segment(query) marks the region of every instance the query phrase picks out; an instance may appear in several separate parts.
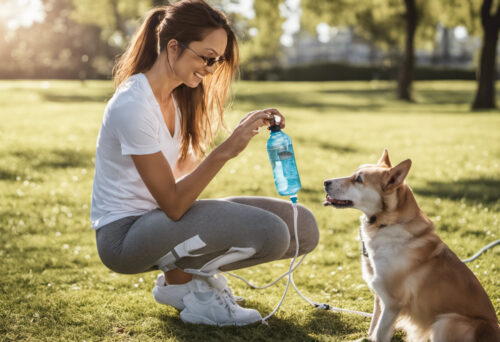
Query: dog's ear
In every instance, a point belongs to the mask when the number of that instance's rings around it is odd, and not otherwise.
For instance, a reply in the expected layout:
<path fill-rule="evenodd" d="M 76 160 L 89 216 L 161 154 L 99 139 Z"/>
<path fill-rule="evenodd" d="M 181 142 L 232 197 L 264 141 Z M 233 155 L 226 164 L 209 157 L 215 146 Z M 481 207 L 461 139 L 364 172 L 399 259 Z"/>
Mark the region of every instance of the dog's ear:
<path fill-rule="evenodd" d="M 407 159 L 396 166 L 390 169 L 389 174 L 388 180 L 384 187 L 384 191 L 389 192 L 395 189 L 401 185 L 404 181 L 410 169 L 411 165 L 411 160 Z"/>
<path fill-rule="evenodd" d="M 378 165 L 390 167 L 392 166 L 390 161 L 387 149 L 384 149 L 383 155 L 381 157 L 378 162 Z"/>

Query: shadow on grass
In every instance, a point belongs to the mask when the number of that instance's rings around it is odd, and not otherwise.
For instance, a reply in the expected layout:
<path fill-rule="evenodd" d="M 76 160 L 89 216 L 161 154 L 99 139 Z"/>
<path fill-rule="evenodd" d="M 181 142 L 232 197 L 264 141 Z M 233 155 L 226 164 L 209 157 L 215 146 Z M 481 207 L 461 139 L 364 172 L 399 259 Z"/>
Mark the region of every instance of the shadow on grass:
<path fill-rule="evenodd" d="M 0 180 L 15 181 L 17 177 L 20 177 L 25 174 L 17 171 L 8 169 L 0 168 Z"/>
<path fill-rule="evenodd" d="M 452 90 L 435 90 L 437 89 L 429 90 L 421 90 L 421 89 L 416 92 L 420 102 L 437 105 L 444 104 L 469 104 L 473 101 L 474 94 L 472 91 Z"/>
<path fill-rule="evenodd" d="M 81 95 L 75 94 L 67 95 L 55 94 L 48 92 L 44 92 L 40 94 L 44 101 L 53 102 L 63 103 L 84 102 L 91 102 L 104 103 L 110 99 L 112 95 L 106 94 L 105 95 L 101 94 L 94 94 L 96 95 L 91 94 Z"/>
<path fill-rule="evenodd" d="M 474 91 L 458 90 L 453 90 L 433 89 L 429 90 L 423 89 L 417 89 L 414 93 L 418 99 L 417 104 L 433 104 L 437 105 L 442 104 L 469 104 L 472 102 L 474 95 Z M 388 101 L 392 100 L 396 100 L 396 87 L 378 87 L 375 89 L 369 89 L 365 88 L 355 89 L 345 89 L 321 90 L 320 93 L 344 95 L 358 97 L 374 97 Z"/>
<path fill-rule="evenodd" d="M 330 312 L 323 312 L 313 311 L 309 320 L 304 325 L 294 324 L 294 319 L 280 319 L 274 316 L 267 321 L 269 325 L 257 323 L 248 326 L 238 327 L 213 327 L 204 325 L 184 324 L 179 317 L 168 315 L 162 315 L 161 318 L 164 322 L 165 331 L 163 332 L 168 336 L 174 336 L 176 340 L 181 341 L 273 341 L 317 341 L 324 340 L 324 338 L 317 338 L 310 335 L 323 335 L 340 337 L 360 331 L 357 322 L 348 323 L 337 314 Z"/>
<path fill-rule="evenodd" d="M 319 100 L 314 98 L 314 94 L 305 95 L 304 93 L 296 92 L 265 92 L 261 93 L 247 95 L 245 94 L 241 94 L 236 97 L 235 102 L 242 105 L 249 104 L 247 105 L 262 107 L 274 107 L 278 108 L 283 107 L 314 109 L 318 111 L 324 110 L 345 111 L 350 111 L 354 112 L 364 110 L 378 110 L 384 107 L 380 104 L 371 103 L 367 104 L 354 104 L 337 103 L 334 101 L 335 97 L 330 98 L 323 96 L 325 95 L 320 96 Z M 347 95 L 352 92 L 346 91 Z M 353 97 L 357 96 L 353 93 Z"/>
<path fill-rule="evenodd" d="M 395 88 L 391 87 L 385 87 L 373 89 L 367 84 L 365 87 L 361 86 L 356 89 L 351 88 L 343 89 L 323 89 L 306 93 L 291 91 L 278 91 L 249 94 L 241 94 L 236 97 L 236 102 L 254 106 L 267 107 L 286 107 L 315 109 L 320 115 L 323 112 L 358 112 L 363 111 L 378 112 L 384 109 L 389 101 L 404 104 L 408 103 L 397 100 Z M 414 92 L 415 101 L 410 104 L 415 105 L 462 105 L 471 103 L 474 95 L 473 91 L 450 89 L 452 90 L 434 89 L 419 89 Z M 455 108 L 451 109 L 439 108 L 439 113 L 448 113 L 453 114 L 462 113 L 470 113 L 468 107 L 466 110 Z M 353 100 L 349 103 L 343 101 L 337 103 L 340 98 L 349 98 Z"/>
<path fill-rule="evenodd" d="M 13 151 L 7 154 L 7 157 L 14 156 L 17 160 L 11 163 L 11 167 L 0 167 L 0 180 L 15 181 L 17 177 L 23 178 L 25 174 L 25 170 L 32 169 L 58 169 L 83 167 L 93 167 L 93 162 L 94 152 L 86 151 L 82 151 L 67 149 L 37 150 L 32 149 L 28 150 L 21 150 Z"/>
<path fill-rule="evenodd" d="M 32 165 L 33 167 L 50 168 L 86 167 L 92 166 L 92 160 L 94 153 L 87 151 L 82 151 L 67 149 L 53 149 L 51 150 L 25 150 L 15 151 L 11 153 L 25 162 Z"/>
<path fill-rule="evenodd" d="M 350 146 L 337 144 L 330 141 L 326 141 L 318 139 L 314 139 L 313 137 L 301 137 L 299 136 L 293 139 L 299 143 L 305 145 L 309 145 L 309 147 L 318 147 L 325 150 L 333 152 L 346 153 L 355 153 L 360 151 L 355 148 Z"/>
<path fill-rule="evenodd" d="M 413 188 L 413 191 L 419 195 L 430 197 L 436 197 L 458 201 L 463 199 L 467 201 L 476 203 L 479 202 L 487 205 L 495 203 L 500 200 L 500 179 L 482 178 L 475 179 L 466 179 L 448 182 L 440 182 L 434 181 L 428 182 L 426 186 Z"/>
<path fill-rule="evenodd" d="M 351 89 L 353 88 L 345 89 L 332 89 L 320 90 L 319 93 L 329 94 L 348 95 L 352 95 L 356 97 L 371 97 L 375 96 L 380 98 L 381 96 L 388 99 L 395 98 L 396 88 L 394 87 L 377 87 L 376 89 L 368 88 L 363 88 Z"/>
<path fill-rule="evenodd" d="M 72 93 L 68 93 L 67 95 L 48 89 L 50 90 L 41 90 L 40 93 L 41 98 L 45 101 L 54 102 L 66 103 L 75 102 L 93 102 L 104 103 L 108 101 L 113 95 L 113 93 L 103 92 L 103 91 L 91 93 L 89 92 L 83 92 L 79 94 Z"/>
<path fill-rule="evenodd" d="M 40 98 L 39 102 L 49 102 L 68 103 L 89 102 L 104 103 L 111 99 L 113 93 L 112 89 L 103 91 L 102 89 L 83 88 L 65 88 L 61 86 L 48 89 L 21 87 L 15 87 L 9 88 L 10 92 L 18 94 L 23 93 L 29 93 L 38 95 Z"/>

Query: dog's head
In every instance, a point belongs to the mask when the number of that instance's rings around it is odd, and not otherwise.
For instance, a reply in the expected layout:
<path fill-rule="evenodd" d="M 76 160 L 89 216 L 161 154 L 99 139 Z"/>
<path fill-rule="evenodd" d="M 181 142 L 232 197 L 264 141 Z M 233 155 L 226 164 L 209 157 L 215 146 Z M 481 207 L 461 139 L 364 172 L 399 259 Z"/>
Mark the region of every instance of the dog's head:
<path fill-rule="evenodd" d="M 373 215 L 383 210 L 384 199 L 395 191 L 398 187 L 402 185 L 411 167 L 411 160 L 407 159 L 393 168 L 390 162 L 387 149 L 386 149 L 376 165 L 363 165 L 358 168 L 351 177 L 335 178 L 327 180 L 324 183 L 326 194 L 326 200 L 323 204 L 326 206 L 333 206 L 337 208 L 355 208 L 360 210 L 369 216 Z"/>

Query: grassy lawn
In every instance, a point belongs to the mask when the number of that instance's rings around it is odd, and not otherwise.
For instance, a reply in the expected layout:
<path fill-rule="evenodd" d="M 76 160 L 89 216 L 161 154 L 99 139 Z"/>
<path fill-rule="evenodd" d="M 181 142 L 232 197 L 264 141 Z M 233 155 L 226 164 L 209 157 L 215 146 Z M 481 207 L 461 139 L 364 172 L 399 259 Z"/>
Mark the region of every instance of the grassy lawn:
<path fill-rule="evenodd" d="M 106 101 L 113 93 L 111 82 L 97 81 L 0 81 L 0 340 L 14 341 L 77 340 L 95 341 L 150 340 L 176 341 L 227 340 L 345 341 L 363 337 L 369 326 L 369 319 L 353 315 L 315 310 L 291 291 L 282 307 L 268 324 L 237 328 L 215 328 L 182 324 L 175 309 L 156 304 L 151 294 L 157 272 L 134 275 L 122 275 L 111 272 L 100 262 L 95 245 L 94 231 L 90 229 L 89 217 L 95 143 Z M 328 178 L 350 175 L 358 165 L 376 162 L 384 148 L 388 147 L 393 164 L 410 157 L 413 163 L 408 179 L 422 208 L 435 223 L 440 237 L 462 258 L 469 257 L 487 243 L 499 238 L 500 198 L 500 115 L 497 111 L 474 113 L 469 111 L 475 88 L 474 82 L 419 82 L 415 84 L 415 103 L 407 104 L 395 100 L 393 84 L 384 82 L 271 83 L 241 82 L 235 85 L 236 99 L 226 118 L 231 128 L 246 111 L 273 106 L 287 117 L 287 132 L 293 140 L 303 187 L 298 199 L 315 213 L 320 229 L 320 243 L 294 275 L 298 287 L 313 300 L 349 309 L 372 311 L 372 296 L 361 277 L 357 236 L 360 212 L 351 209 L 341 211 L 323 207 L 323 181 Z M 239 157 L 229 162 L 202 194 L 202 199 L 236 195 L 259 195 L 277 197 L 265 148 L 268 131 L 262 131 Z M 500 247 L 487 252 L 469 266 L 482 283 L 500 315 Z M 246 304 L 267 315 L 281 298 L 284 281 L 264 291 L 251 290 L 238 280 L 229 278 L 233 291 L 246 298 Z M 287 269 L 288 261 L 279 261 L 236 272 L 258 284 L 268 283 Z M 403 334 L 398 332 L 395 341 L 403 341 Z"/>

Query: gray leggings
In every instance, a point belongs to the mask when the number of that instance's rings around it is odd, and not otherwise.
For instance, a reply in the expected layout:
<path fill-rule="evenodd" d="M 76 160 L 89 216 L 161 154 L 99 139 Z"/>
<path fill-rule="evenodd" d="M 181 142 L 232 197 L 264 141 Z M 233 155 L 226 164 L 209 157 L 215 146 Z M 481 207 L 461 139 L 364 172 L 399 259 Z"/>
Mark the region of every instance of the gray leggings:
<path fill-rule="evenodd" d="M 130 216 L 105 225 L 96 231 L 97 247 L 102 262 L 109 268 L 117 273 L 134 274 L 159 269 L 166 272 L 177 267 L 191 273 L 205 275 L 247 267 L 274 260 L 293 257 L 295 250 L 295 241 L 293 229 L 293 212 L 290 202 L 266 197 L 232 197 L 218 200 L 197 200 L 179 221 L 172 221 L 159 209 L 153 210 L 141 216 Z M 303 254 L 312 251 L 318 243 L 319 235 L 317 224 L 313 214 L 303 206 L 298 205 L 298 221 L 299 253 Z"/>

